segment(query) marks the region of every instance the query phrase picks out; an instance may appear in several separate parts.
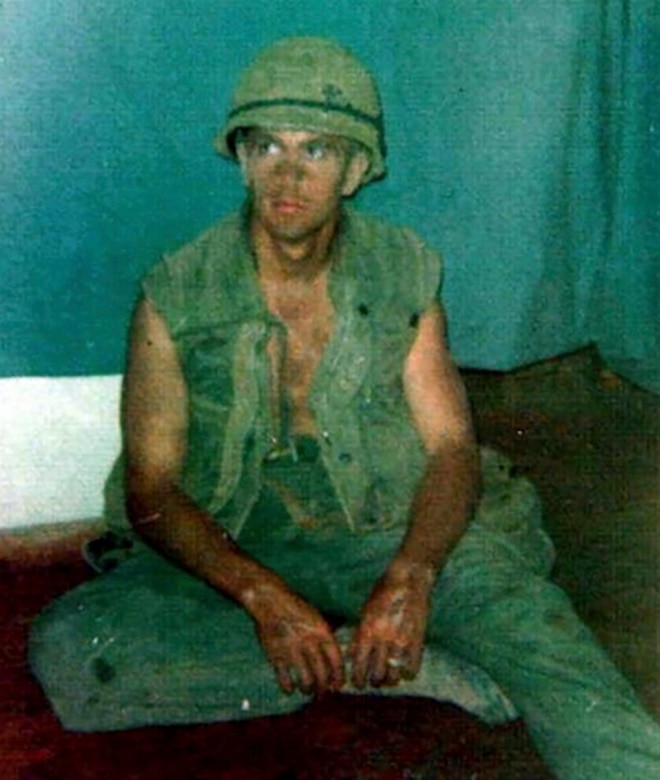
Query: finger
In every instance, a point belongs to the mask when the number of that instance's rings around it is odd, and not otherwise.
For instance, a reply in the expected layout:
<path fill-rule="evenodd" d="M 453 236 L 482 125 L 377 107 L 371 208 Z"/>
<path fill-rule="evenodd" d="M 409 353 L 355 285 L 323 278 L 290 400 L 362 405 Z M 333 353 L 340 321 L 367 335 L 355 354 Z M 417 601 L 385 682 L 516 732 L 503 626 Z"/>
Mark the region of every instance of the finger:
<path fill-rule="evenodd" d="M 297 685 L 302 692 L 308 694 L 312 692 L 314 688 L 314 683 L 315 679 L 313 670 L 307 659 L 302 651 L 297 650 L 292 653 L 291 662 L 297 677 Z"/>
<path fill-rule="evenodd" d="M 419 672 L 421 667 L 423 656 L 423 644 L 420 643 L 417 647 L 411 648 L 408 652 L 408 659 L 402 671 L 402 676 L 409 680 L 415 678 Z"/>
<path fill-rule="evenodd" d="M 295 689 L 295 684 L 288 665 L 282 661 L 274 662 L 274 666 L 278 683 L 280 687 L 285 693 L 289 695 L 293 693 Z"/>
<path fill-rule="evenodd" d="M 393 687 L 399 684 L 405 671 L 405 662 L 402 657 L 398 656 L 391 652 L 386 659 L 386 674 L 383 685 Z"/>
<path fill-rule="evenodd" d="M 387 644 L 383 643 L 379 643 L 373 647 L 370 657 L 369 669 L 368 680 L 374 687 L 381 687 L 386 680 L 388 668 L 387 660 L 389 656 L 389 648 Z"/>
<path fill-rule="evenodd" d="M 302 652 L 304 657 L 312 678 L 311 683 L 312 689 L 319 694 L 323 693 L 328 689 L 331 671 L 327 663 L 326 658 L 322 646 L 316 645 L 304 647 Z"/>
<path fill-rule="evenodd" d="M 328 683 L 331 690 L 340 690 L 343 686 L 345 681 L 344 666 L 344 661 L 341 650 L 336 641 L 328 641 L 323 643 L 322 648 L 328 673 Z"/>
<path fill-rule="evenodd" d="M 367 677 L 369 665 L 369 658 L 371 651 L 371 645 L 358 636 L 354 640 L 349 651 L 352 666 L 351 673 L 351 679 L 355 687 L 360 690 L 364 689 L 367 683 Z"/>

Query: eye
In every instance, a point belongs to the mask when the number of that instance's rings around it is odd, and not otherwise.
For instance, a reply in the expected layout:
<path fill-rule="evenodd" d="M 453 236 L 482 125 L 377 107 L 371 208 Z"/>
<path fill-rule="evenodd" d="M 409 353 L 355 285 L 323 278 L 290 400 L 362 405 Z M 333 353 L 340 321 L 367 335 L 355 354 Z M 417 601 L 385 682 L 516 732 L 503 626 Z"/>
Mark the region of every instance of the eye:
<path fill-rule="evenodd" d="M 251 152 L 255 155 L 262 157 L 276 155 L 280 150 L 280 146 L 274 139 L 267 137 L 253 139 L 251 146 Z"/>
<path fill-rule="evenodd" d="M 321 140 L 314 140 L 305 145 L 305 154 L 308 159 L 314 161 L 320 161 L 326 159 L 329 155 L 331 151 L 329 144 L 325 141 Z"/>
<path fill-rule="evenodd" d="M 259 145 L 259 153 L 263 155 L 273 155 L 277 154 L 280 150 L 279 145 L 275 141 L 271 140 L 263 140 Z"/>

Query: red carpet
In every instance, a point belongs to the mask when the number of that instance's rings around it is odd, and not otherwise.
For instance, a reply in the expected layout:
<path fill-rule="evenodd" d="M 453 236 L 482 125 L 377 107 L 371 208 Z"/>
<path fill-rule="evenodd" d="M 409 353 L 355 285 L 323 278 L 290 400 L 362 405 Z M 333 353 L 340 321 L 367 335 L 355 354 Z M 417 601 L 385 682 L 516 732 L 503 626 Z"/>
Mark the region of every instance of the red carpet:
<path fill-rule="evenodd" d="M 228 780 L 426 780 L 432 778 L 472 780 L 540 780 L 547 777 L 520 723 L 491 730 L 454 708 L 421 699 L 386 699 L 333 696 L 291 716 L 208 726 L 153 728 L 113 734 L 72 734 L 62 730 L 26 667 L 25 641 L 31 617 L 51 599 L 89 576 L 84 564 L 76 562 L 31 566 L 0 562 L 0 585 L 5 596 L 0 607 L 0 777 L 4 780 Z"/>

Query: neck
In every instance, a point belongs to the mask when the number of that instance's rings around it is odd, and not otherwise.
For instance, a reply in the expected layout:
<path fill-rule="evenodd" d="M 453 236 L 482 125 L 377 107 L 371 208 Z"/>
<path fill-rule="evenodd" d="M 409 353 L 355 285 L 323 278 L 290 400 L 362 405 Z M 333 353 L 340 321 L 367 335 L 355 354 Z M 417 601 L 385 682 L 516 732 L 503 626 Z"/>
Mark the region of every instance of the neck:
<path fill-rule="evenodd" d="M 259 270 L 259 275 L 265 279 L 307 282 L 312 281 L 325 273 L 332 263 L 333 255 L 333 244 L 337 229 L 338 217 L 325 224 L 312 234 L 292 239 L 274 236 L 255 219 L 251 225 L 251 236 Z"/>

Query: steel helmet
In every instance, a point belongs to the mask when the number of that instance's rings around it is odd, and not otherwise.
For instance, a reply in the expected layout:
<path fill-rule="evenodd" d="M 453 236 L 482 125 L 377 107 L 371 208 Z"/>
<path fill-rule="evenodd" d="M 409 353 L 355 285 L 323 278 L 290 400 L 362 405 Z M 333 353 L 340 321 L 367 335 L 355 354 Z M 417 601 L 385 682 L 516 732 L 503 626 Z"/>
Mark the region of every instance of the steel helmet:
<path fill-rule="evenodd" d="M 349 50 L 331 40 L 315 37 L 293 37 L 283 39 L 262 51 L 243 73 L 234 92 L 225 125 L 215 140 L 216 149 L 226 157 L 235 158 L 235 132 L 240 128 L 255 126 L 273 129 L 289 129 L 321 132 L 344 137 L 360 143 L 368 152 L 370 165 L 362 180 L 366 183 L 385 174 L 385 146 L 381 102 L 374 78 Z"/>

